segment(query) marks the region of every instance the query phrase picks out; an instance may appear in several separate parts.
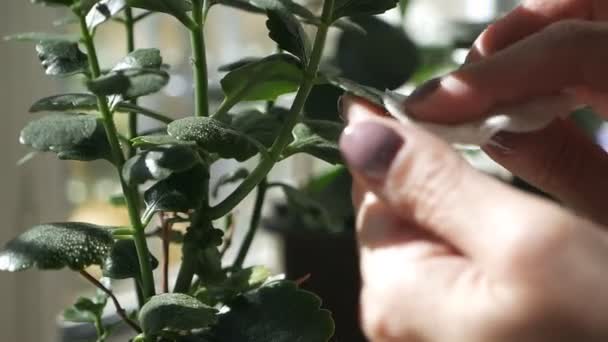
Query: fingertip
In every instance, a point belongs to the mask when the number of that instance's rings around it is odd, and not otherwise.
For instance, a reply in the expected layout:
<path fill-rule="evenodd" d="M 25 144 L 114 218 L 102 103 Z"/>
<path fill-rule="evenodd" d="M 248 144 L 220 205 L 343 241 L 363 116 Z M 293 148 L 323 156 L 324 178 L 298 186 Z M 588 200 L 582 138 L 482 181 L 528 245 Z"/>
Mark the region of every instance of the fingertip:
<path fill-rule="evenodd" d="M 347 93 L 339 99 L 339 105 L 338 105 L 341 118 L 346 123 L 353 123 L 362 120 L 371 116 L 387 116 L 387 110 L 362 98 L 349 93 Z"/>

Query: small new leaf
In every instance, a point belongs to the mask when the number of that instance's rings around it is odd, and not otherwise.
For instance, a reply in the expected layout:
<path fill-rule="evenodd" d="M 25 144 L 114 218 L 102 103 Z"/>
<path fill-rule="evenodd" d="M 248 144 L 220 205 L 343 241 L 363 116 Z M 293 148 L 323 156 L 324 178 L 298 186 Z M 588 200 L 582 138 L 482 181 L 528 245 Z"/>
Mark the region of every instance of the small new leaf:
<path fill-rule="evenodd" d="M 364 16 L 381 14 L 391 9 L 396 7 L 399 0 L 335 0 L 333 15 L 334 20 L 344 17 L 353 16 Z"/>
<path fill-rule="evenodd" d="M 303 76 L 303 72 L 300 61 L 288 54 L 276 54 L 255 62 L 244 65 L 228 73 L 221 81 L 221 85 L 226 97 L 226 101 L 252 101 L 265 100 L 270 101 L 275 100 L 278 96 L 294 92 L 298 89 Z"/>
<path fill-rule="evenodd" d="M 113 244 L 113 239 L 109 229 L 86 223 L 53 223 L 39 225 L 34 227 L 7 243 L 5 247 L 0 251 L 0 270 L 12 272 L 25 270 L 35 266 L 41 270 L 58 269 L 66 267 L 78 272 L 91 265 L 101 265 Z"/>
<path fill-rule="evenodd" d="M 107 296 L 98 296 L 93 299 L 83 297 L 79 297 L 73 306 L 66 309 L 63 313 L 63 318 L 65 321 L 79 323 L 95 323 L 97 319 L 101 317 L 104 309 L 107 303 Z"/>
<path fill-rule="evenodd" d="M 138 69 L 129 69 L 113 71 L 99 78 L 87 82 L 87 86 L 90 91 L 98 95 L 106 96 L 115 95 L 120 95 L 127 99 L 131 99 L 151 94 L 160 91 L 168 83 L 169 79 L 168 73 L 162 70 L 154 69 Z"/>
<path fill-rule="evenodd" d="M 175 146 L 159 146 L 143 151 L 126 162 L 122 169 L 123 179 L 129 184 L 142 184 L 149 180 L 163 180 L 175 173 L 185 172 L 201 162 L 197 153 L 190 146 L 184 145 L 177 145 Z"/>
<path fill-rule="evenodd" d="M 149 48 L 145 49 L 138 49 L 130 53 L 114 66 L 113 71 L 117 71 L 131 69 L 143 69 L 147 68 L 152 69 L 160 69 L 162 65 L 163 60 L 160 53 L 160 50 L 153 48 Z"/>
<path fill-rule="evenodd" d="M 47 75 L 56 76 L 68 76 L 80 73 L 86 73 L 88 69 L 88 62 L 87 55 L 85 54 L 79 49 L 78 44 L 72 41 L 55 40 L 53 41 L 42 41 L 36 45 L 36 51 L 43 67 Z"/>
<path fill-rule="evenodd" d="M 103 263 L 103 275 L 111 279 L 118 279 L 139 278 L 140 274 L 139 260 L 135 244 L 133 240 L 119 240 L 114 245 Z M 149 261 L 152 269 L 156 269 L 159 264 L 158 260 L 151 254 L 149 256 Z"/>
<path fill-rule="evenodd" d="M 166 331 L 175 332 L 185 332 L 197 329 L 204 329 L 216 323 L 216 310 L 206 305 L 194 298 L 184 294 L 172 293 L 170 294 L 163 294 L 152 297 L 142 308 L 139 314 L 139 320 L 146 336 L 156 336 Z"/>
<path fill-rule="evenodd" d="M 95 115 L 81 114 L 53 114 L 31 122 L 21 131 L 20 138 L 21 144 L 28 145 L 37 151 L 44 152 L 50 151 L 56 153 L 59 159 L 66 160 L 71 160 L 88 161 L 100 159 L 104 159 L 111 160 L 111 151 L 103 125 L 100 118 Z"/>
<path fill-rule="evenodd" d="M 262 341 L 285 342 L 301 341 L 312 342 L 328 342 L 333 335 L 335 328 L 330 312 L 321 308 L 321 300 L 315 295 L 309 292 L 298 289 L 294 283 L 287 281 L 277 281 L 269 284 L 237 298 L 229 304 L 230 311 L 219 316 L 218 324 L 212 328 L 211 332 L 214 338 L 221 341 L 257 342 Z"/>
<path fill-rule="evenodd" d="M 269 37 L 276 42 L 280 48 L 293 54 L 299 58 L 303 65 L 308 65 L 311 48 L 309 40 L 301 24 L 292 13 L 288 11 L 285 7 L 280 6 L 275 9 L 268 10 L 268 18 L 266 25 L 269 30 Z"/>
<path fill-rule="evenodd" d="M 34 103 L 29 110 L 32 113 L 47 111 L 92 111 L 97 109 L 97 100 L 94 95 L 82 93 L 80 94 L 75 93 L 73 94 L 63 94 L 47 97 L 39 100 Z"/>
<path fill-rule="evenodd" d="M 333 121 L 313 120 L 307 120 L 296 125 L 293 130 L 294 141 L 287 147 L 284 156 L 285 158 L 294 154 L 301 153 L 306 153 L 332 164 L 342 164 L 342 159 L 338 144 L 339 138 L 344 128 L 342 124 Z"/>

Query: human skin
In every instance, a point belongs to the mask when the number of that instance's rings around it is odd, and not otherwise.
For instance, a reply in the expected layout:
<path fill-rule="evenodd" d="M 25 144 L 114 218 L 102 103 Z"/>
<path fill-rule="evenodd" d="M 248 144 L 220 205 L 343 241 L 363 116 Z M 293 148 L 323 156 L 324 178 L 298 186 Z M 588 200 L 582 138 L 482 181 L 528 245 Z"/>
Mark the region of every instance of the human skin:
<path fill-rule="evenodd" d="M 608 279 L 608 211 L 605 207 L 608 189 L 608 156 L 568 120 L 559 120 L 546 129 L 530 134 L 499 134 L 500 143 L 510 150 L 485 148 L 495 160 L 558 199 L 560 204 L 522 193 L 474 170 L 446 143 L 411 124 L 401 124 L 384 116 L 384 110 L 355 97 L 343 98 L 343 115 L 349 122 L 341 141 L 342 152 L 356 180 L 353 191 L 364 285 L 361 296 L 363 329 L 373 342 L 417 341 L 608 341 L 608 296 L 604 289 Z M 482 118 L 498 106 L 522 103 L 538 97 L 569 92 L 601 113 L 608 114 L 608 22 L 608 0 L 537 0 L 528 1 L 488 28 L 479 38 L 465 65 L 455 72 L 420 88 L 404 105 L 409 113 L 420 120 L 448 124 L 462 123 Z"/>

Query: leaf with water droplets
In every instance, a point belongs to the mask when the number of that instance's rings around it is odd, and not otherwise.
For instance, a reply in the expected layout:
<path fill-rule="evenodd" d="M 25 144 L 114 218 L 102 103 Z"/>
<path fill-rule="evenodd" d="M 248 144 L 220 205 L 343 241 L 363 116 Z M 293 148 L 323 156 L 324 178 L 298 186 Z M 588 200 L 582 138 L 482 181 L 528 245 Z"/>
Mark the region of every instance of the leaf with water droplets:
<path fill-rule="evenodd" d="M 195 297 L 204 303 L 214 307 L 219 303 L 225 303 L 232 300 L 237 296 L 255 289 L 263 285 L 271 275 L 270 270 L 263 266 L 257 266 L 233 272 L 228 278 L 218 284 L 210 284 L 200 288 L 195 292 Z"/>
<path fill-rule="evenodd" d="M 142 308 L 139 314 L 139 320 L 146 336 L 156 336 L 164 331 L 181 332 L 206 328 L 216 322 L 216 310 L 206 305 L 194 298 L 185 294 L 173 293 L 169 294 L 163 294 L 152 297 Z"/>
<path fill-rule="evenodd" d="M 91 111 L 97 109 L 97 99 L 93 94 L 77 93 L 72 94 L 63 94 L 46 97 L 35 102 L 31 107 L 29 111 L 33 113 L 45 111 Z"/>
<path fill-rule="evenodd" d="M 192 141 L 180 140 L 169 135 L 145 135 L 147 136 L 142 136 L 132 139 L 132 145 L 139 148 L 150 149 L 159 146 L 167 145 L 176 146 L 176 145 L 191 146 L 191 147 L 196 146 L 196 142 Z"/>
<path fill-rule="evenodd" d="M 212 328 L 211 334 L 219 341 L 257 342 L 262 341 L 285 342 L 301 341 L 312 342 L 328 342 L 333 335 L 335 328 L 330 312 L 321 308 L 321 300 L 314 294 L 297 288 L 295 283 L 287 281 L 277 281 L 238 297 L 227 305 L 230 309 L 227 313 L 220 315 L 218 324 Z"/>
<path fill-rule="evenodd" d="M 167 178 L 173 174 L 186 171 L 190 169 L 201 162 L 197 152 L 189 146 L 185 145 L 177 145 L 175 146 L 158 146 L 144 151 L 129 159 L 125 164 L 122 170 L 124 180 L 129 184 L 142 184 L 149 180 L 162 180 Z"/>
<path fill-rule="evenodd" d="M 338 144 L 340 136 L 344 128 L 343 124 L 331 121 L 315 120 L 307 120 L 296 125 L 293 130 L 294 141 L 287 147 L 284 153 L 284 158 L 299 153 L 306 153 L 332 164 L 339 164 L 343 163 Z"/>
<path fill-rule="evenodd" d="M 161 90 L 169 82 L 169 74 L 163 70 L 148 68 L 142 69 L 137 68 L 133 69 L 126 69 L 113 71 L 96 79 L 87 82 L 88 89 L 95 94 L 105 96 L 120 95 L 127 99 L 131 99 L 155 93 Z"/>
<path fill-rule="evenodd" d="M 47 75 L 56 76 L 68 76 L 80 73 L 86 73 L 88 69 L 88 60 L 87 55 L 80 50 L 77 43 L 71 41 L 57 40 L 53 40 L 51 41 L 42 41 L 36 45 L 36 51 L 43 67 Z"/>
<path fill-rule="evenodd" d="M 52 114 L 31 122 L 21 131 L 20 138 L 20 142 L 31 147 L 37 151 L 44 152 L 50 151 L 56 153 L 61 160 L 71 160 L 88 161 L 100 159 L 106 159 L 111 160 L 111 150 L 107 138 L 103 124 L 100 118 L 95 115 L 83 114 Z"/>
<path fill-rule="evenodd" d="M 149 48 L 145 49 L 138 49 L 130 53 L 114 66 L 112 70 L 115 71 L 131 69 L 137 68 L 141 68 L 160 69 L 162 65 L 162 58 L 159 49 L 153 48 Z"/>
<path fill-rule="evenodd" d="M 135 244 L 133 240 L 118 240 L 113 246 L 103 264 L 103 275 L 111 279 L 118 279 L 139 278 L 140 274 L 140 269 L 138 256 Z M 151 254 L 149 254 L 149 261 L 152 269 L 156 269 L 159 264 L 158 260 Z"/>
<path fill-rule="evenodd" d="M 8 242 L 0 252 L 0 270 L 12 272 L 25 270 L 34 267 L 44 270 L 53 269 L 60 269 L 67 267 L 75 271 L 79 271 L 91 265 L 101 265 L 113 244 L 113 239 L 109 229 L 86 223 L 55 223 L 38 225 L 23 233 L 16 238 Z"/>

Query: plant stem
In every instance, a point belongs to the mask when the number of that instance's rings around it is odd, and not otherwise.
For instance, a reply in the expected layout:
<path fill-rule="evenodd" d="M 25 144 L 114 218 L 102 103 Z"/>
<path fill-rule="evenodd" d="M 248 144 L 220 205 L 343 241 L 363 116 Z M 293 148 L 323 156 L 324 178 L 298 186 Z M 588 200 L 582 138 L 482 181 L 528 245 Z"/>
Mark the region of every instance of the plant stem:
<path fill-rule="evenodd" d="M 129 111 L 137 113 L 156 120 L 163 123 L 167 124 L 173 122 L 174 120 L 162 114 L 147 108 L 144 108 L 134 104 L 126 102 L 122 102 L 116 106 L 116 109 L 120 111 Z"/>
<path fill-rule="evenodd" d="M 130 53 L 135 50 L 134 23 L 135 24 L 133 17 L 132 9 L 127 6 L 124 11 L 125 13 L 125 25 L 127 45 L 127 52 Z M 137 124 L 137 114 L 133 112 L 128 112 L 128 132 L 127 136 L 129 140 L 130 140 L 138 136 L 137 131 L 138 131 Z M 127 147 L 128 148 L 127 155 L 132 158 L 136 153 L 136 149 L 130 143 Z M 136 105 L 136 100 L 132 100 L 132 104 Z"/>
<path fill-rule="evenodd" d="M 231 211 L 263 180 L 278 161 L 284 149 L 290 142 L 292 131 L 299 119 L 300 114 L 306 102 L 314 84 L 318 71 L 327 36 L 327 33 L 332 21 L 334 0 L 326 0 L 324 3 L 323 12 L 320 25 L 319 25 L 309 63 L 305 70 L 304 78 L 279 136 L 276 140 L 270 151 L 270 156 L 263 159 L 260 163 L 232 194 L 219 204 L 211 209 L 209 214 L 212 219 L 216 219 L 222 217 Z"/>
<path fill-rule="evenodd" d="M 174 293 L 187 293 L 190 289 L 194 275 L 194 260 L 191 260 L 189 253 L 185 251 L 183 254 L 182 261 L 174 287 Z"/>
<path fill-rule="evenodd" d="M 170 244 L 169 237 L 171 229 L 171 221 L 167 219 L 164 213 L 160 215 L 162 236 L 162 250 L 163 254 L 162 267 L 162 293 L 169 293 L 168 277 L 169 271 L 169 252 Z"/>
<path fill-rule="evenodd" d="M 250 223 L 249 229 L 243 241 L 233 265 L 233 269 L 238 269 L 242 268 L 247 255 L 252 244 L 254 238 L 257 232 L 262 214 L 262 210 L 265 199 L 267 187 L 267 179 L 265 178 L 259 183 L 255 203 L 252 216 Z"/>
<path fill-rule="evenodd" d="M 208 6 L 206 0 L 194 0 L 192 3 L 192 18 L 196 25 L 191 31 L 191 42 L 193 57 L 193 73 L 195 84 L 195 115 L 200 117 L 209 115 L 208 91 L 208 80 L 206 54 L 204 35 L 204 26 L 205 16 Z"/>
<path fill-rule="evenodd" d="M 125 158 L 119 142 L 117 130 L 106 98 L 102 96 L 97 96 L 97 100 L 98 108 L 103 118 L 103 122 L 109 144 L 111 148 L 113 162 L 118 171 L 118 175 L 127 204 L 128 212 L 131 224 L 135 232 L 133 236 L 137 251 L 142 279 L 142 284 L 145 300 L 155 294 L 153 274 L 149 259 L 149 252 L 145 237 L 144 227 L 141 222 L 139 215 L 139 195 L 137 189 L 129 187 L 123 179 L 121 170 L 125 162 Z M 83 41 L 86 47 L 90 68 L 91 76 L 96 79 L 101 75 L 101 71 L 93 39 L 87 27 L 85 15 L 81 13 L 76 13 L 80 20 L 81 33 L 83 37 Z"/>
<path fill-rule="evenodd" d="M 142 331 L 139 325 L 129 318 L 124 308 L 120 304 L 113 292 L 107 288 L 100 282 L 86 271 L 83 270 L 79 272 L 83 277 L 94 285 L 110 297 L 116 309 L 118 315 L 132 328 L 138 333 L 141 333 Z"/>
<path fill-rule="evenodd" d="M 103 324 L 103 322 L 100 316 L 97 316 L 96 315 L 94 324 L 96 331 L 98 337 L 97 342 L 101 342 L 105 341 L 105 328 Z"/>

